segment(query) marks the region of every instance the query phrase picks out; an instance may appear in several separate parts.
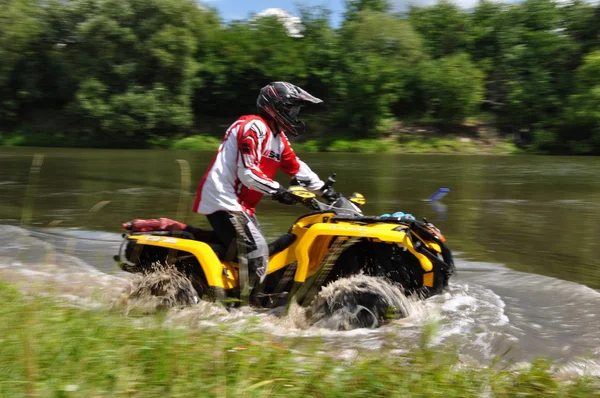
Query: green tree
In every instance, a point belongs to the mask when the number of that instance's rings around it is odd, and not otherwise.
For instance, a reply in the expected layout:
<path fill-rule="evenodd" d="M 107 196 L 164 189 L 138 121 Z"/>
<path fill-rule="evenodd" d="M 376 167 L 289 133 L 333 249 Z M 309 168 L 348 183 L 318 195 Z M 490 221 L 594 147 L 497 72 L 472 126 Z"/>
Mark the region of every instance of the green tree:
<path fill-rule="evenodd" d="M 199 64 L 195 58 L 198 44 L 195 33 L 196 25 L 201 19 L 203 11 L 199 10 L 194 3 L 183 0 L 153 0 L 141 2 L 123 2 L 115 0 L 95 1 L 83 0 L 83 4 L 93 5 L 82 8 L 82 22 L 73 27 L 75 42 L 70 55 L 72 60 L 80 65 L 79 71 L 82 75 L 71 108 L 73 113 L 82 117 L 90 133 L 100 132 L 118 137 L 125 135 L 141 134 L 145 136 L 153 132 L 166 132 L 188 128 L 192 123 L 191 100 Z"/>
<path fill-rule="evenodd" d="M 253 18 L 247 22 L 236 21 L 218 32 L 214 40 L 210 44 L 205 67 L 201 77 L 206 83 L 202 89 L 197 92 L 198 99 L 196 111 L 216 115 L 234 117 L 241 112 L 253 112 L 258 90 L 272 80 L 282 80 L 305 81 L 307 77 L 306 61 L 302 55 L 301 46 L 302 38 L 290 36 L 284 25 L 275 16 Z"/>
<path fill-rule="evenodd" d="M 409 11 L 408 18 L 414 29 L 423 37 L 425 46 L 429 55 L 434 58 L 438 58 L 447 55 L 467 50 L 468 41 L 468 21 L 467 14 L 460 9 L 456 4 L 446 0 L 442 0 L 431 7 L 425 7 L 411 6 Z"/>
<path fill-rule="evenodd" d="M 477 110 L 483 98 L 483 73 L 477 69 L 466 53 L 460 53 L 425 62 L 420 67 L 420 74 L 421 88 L 424 94 L 426 111 L 430 116 L 446 122 L 459 122 Z"/>
<path fill-rule="evenodd" d="M 301 9 L 300 16 L 304 27 L 302 39 L 298 42 L 305 68 L 306 78 L 297 82 L 305 86 L 307 90 L 324 101 L 322 105 L 313 108 L 303 116 L 308 122 L 308 130 L 312 136 L 330 134 L 328 127 L 333 120 L 332 115 L 343 105 L 340 101 L 337 89 L 341 76 L 339 72 L 342 53 L 339 46 L 339 38 L 331 24 L 329 11 L 323 8 Z"/>
<path fill-rule="evenodd" d="M 566 120 L 566 124 L 561 133 L 561 140 L 571 152 L 588 154 L 589 153 L 600 153 L 600 49 L 589 54 L 584 59 L 584 63 L 576 70 L 576 91 L 569 99 L 570 106 L 567 110 Z"/>
<path fill-rule="evenodd" d="M 559 8 L 560 18 L 560 24 L 565 34 L 571 39 L 572 55 L 569 71 L 574 71 L 581 63 L 584 55 L 595 49 L 600 48 L 600 5 L 593 6 L 592 4 L 581 0 L 572 0 L 562 7 Z"/>
<path fill-rule="evenodd" d="M 512 5 L 483 0 L 470 12 L 444 0 L 429 7 L 412 7 L 406 17 L 394 16 L 387 0 L 346 0 L 345 18 L 340 29 L 332 28 L 329 11 L 322 8 L 301 8 L 302 28 L 300 35 L 291 35 L 276 17 L 256 17 L 225 24 L 214 10 L 198 7 L 194 0 L 0 0 L 0 122 L 3 132 L 14 130 L 21 135 L 55 132 L 66 139 L 86 145 L 97 144 L 105 146 L 139 145 L 152 137 L 192 131 L 192 127 L 253 111 L 258 89 L 272 80 L 288 80 L 307 88 L 326 102 L 305 115 L 317 124 L 317 134 L 323 134 L 332 127 L 361 136 L 378 136 L 391 118 L 425 115 L 448 122 L 458 122 L 482 108 L 494 112 L 503 125 L 527 131 L 537 148 L 595 154 L 598 138 L 596 66 L 600 41 L 600 6 L 583 1 L 527 0 Z"/>
<path fill-rule="evenodd" d="M 388 0 L 345 0 L 345 7 L 344 20 L 349 21 L 353 20 L 363 11 L 371 11 L 385 13 L 389 12 L 391 7 Z"/>
<path fill-rule="evenodd" d="M 23 104 L 33 101 L 40 95 L 38 91 L 39 76 L 32 72 L 32 64 L 30 60 L 36 57 L 38 44 L 41 40 L 45 27 L 40 15 L 41 11 L 36 0 L 5 0 L 0 3 L 0 126 L 4 126 L 16 120 L 20 109 Z"/>
<path fill-rule="evenodd" d="M 10 15 L 14 30 L 3 30 L 2 37 L 8 44 L 0 46 L 7 56 L 2 56 L 4 65 L 0 79 L 2 102 L 17 110 L 11 114 L 16 119 L 29 119 L 30 112 L 40 109 L 55 110 L 38 118 L 47 121 L 59 113 L 64 119 L 68 114 L 71 120 L 62 125 L 80 136 L 117 145 L 125 137 L 147 137 L 152 134 L 164 134 L 188 128 L 193 122 L 191 103 L 194 87 L 200 83 L 197 74 L 200 65 L 198 48 L 207 12 L 200 10 L 193 1 L 183 0 L 118 1 L 114 0 L 82 0 L 35 2 L 28 0 L 12 0 L 3 16 Z M 6 93 L 6 80 L 17 97 Z"/>
<path fill-rule="evenodd" d="M 528 0 L 509 9 L 507 16 L 513 27 L 504 34 L 501 41 L 502 51 L 502 58 L 498 65 L 503 71 L 503 75 L 506 82 L 506 106 L 503 110 L 515 123 L 526 126 L 538 123 L 548 124 L 561 110 L 569 89 L 568 66 L 572 51 L 571 40 L 560 31 L 559 9 L 553 0 Z"/>
<path fill-rule="evenodd" d="M 379 123 L 383 118 L 391 116 L 391 109 L 394 104 L 406 95 L 405 88 L 408 78 L 408 71 L 414 69 L 424 57 L 420 38 L 413 30 L 408 22 L 395 18 L 388 14 L 370 11 L 362 11 L 356 18 L 345 25 L 341 33 L 341 47 L 344 56 L 341 62 L 340 81 L 338 87 L 338 93 L 342 103 L 339 110 L 338 121 L 359 134 L 371 135 L 376 133 Z"/>
<path fill-rule="evenodd" d="M 477 66 L 486 76 L 485 80 L 486 90 L 484 98 L 486 103 L 491 105 L 492 109 L 500 108 L 506 100 L 506 87 L 505 70 L 501 67 L 503 56 L 502 41 L 506 31 L 511 28 L 506 17 L 507 13 L 507 6 L 503 4 L 486 0 L 481 0 L 470 15 L 468 35 L 469 48 L 468 52 Z"/>

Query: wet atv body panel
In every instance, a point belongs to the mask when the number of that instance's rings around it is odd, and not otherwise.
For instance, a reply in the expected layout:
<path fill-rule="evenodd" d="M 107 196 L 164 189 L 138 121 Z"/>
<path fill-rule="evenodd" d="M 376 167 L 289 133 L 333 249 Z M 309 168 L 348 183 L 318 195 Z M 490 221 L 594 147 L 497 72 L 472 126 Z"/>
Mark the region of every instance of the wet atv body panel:
<path fill-rule="evenodd" d="M 454 270 L 452 255 L 442 239 L 421 222 L 393 220 L 377 217 L 351 216 L 338 216 L 335 211 L 318 211 L 299 218 L 288 233 L 270 245 L 270 261 L 262 293 L 267 296 L 286 294 L 305 284 L 318 282 L 321 286 L 337 279 L 361 273 L 376 276 L 382 276 L 400 285 L 408 295 L 416 294 L 424 298 L 440 293 L 446 286 Z M 180 231 L 151 231 L 139 234 L 125 235 L 125 249 L 120 264 L 123 269 L 130 272 L 148 272 L 154 264 L 173 264 L 196 280 L 200 295 L 207 294 L 212 300 L 227 297 L 239 297 L 239 265 L 235 262 L 222 260 L 225 256 L 224 248 L 218 244 L 193 239 L 199 235 Z M 327 261 L 334 245 L 343 248 L 332 261 Z"/>

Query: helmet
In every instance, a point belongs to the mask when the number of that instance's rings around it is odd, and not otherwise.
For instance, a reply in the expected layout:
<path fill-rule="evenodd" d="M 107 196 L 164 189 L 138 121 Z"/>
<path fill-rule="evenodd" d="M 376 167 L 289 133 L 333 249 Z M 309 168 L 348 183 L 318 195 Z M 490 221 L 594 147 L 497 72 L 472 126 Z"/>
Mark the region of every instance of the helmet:
<path fill-rule="evenodd" d="M 295 136 L 302 134 L 305 129 L 305 123 L 297 118 L 300 111 L 301 107 L 311 103 L 315 104 L 322 103 L 322 100 L 313 96 L 301 88 L 292 84 L 285 82 L 272 82 L 261 89 L 257 101 L 257 106 L 259 114 L 277 123 L 277 127 L 282 130 Z"/>

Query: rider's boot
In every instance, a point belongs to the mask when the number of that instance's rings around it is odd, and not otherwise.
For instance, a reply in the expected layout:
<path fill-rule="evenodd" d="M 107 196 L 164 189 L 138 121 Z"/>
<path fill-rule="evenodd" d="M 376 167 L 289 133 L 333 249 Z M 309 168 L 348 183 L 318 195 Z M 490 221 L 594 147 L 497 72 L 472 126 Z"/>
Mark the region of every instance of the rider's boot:
<path fill-rule="evenodd" d="M 240 287 L 240 295 L 243 304 L 260 305 L 260 301 L 264 290 L 264 283 L 266 275 L 268 260 L 262 257 L 252 259 L 248 259 L 248 270 L 245 276 L 241 266 L 240 269 L 239 279 Z"/>

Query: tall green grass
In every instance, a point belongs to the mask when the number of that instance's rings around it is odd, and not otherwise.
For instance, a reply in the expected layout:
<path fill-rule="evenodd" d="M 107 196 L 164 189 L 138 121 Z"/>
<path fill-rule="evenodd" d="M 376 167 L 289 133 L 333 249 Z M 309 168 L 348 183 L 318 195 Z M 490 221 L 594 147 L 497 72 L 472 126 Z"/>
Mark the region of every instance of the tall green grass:
<path fill-rule="evenodd" d="M 341 137 L 313 139 L 293 144 L 294 149 L 299 152 L 335 152 L 358 153 L 399 153 L 422 154 L 518 154 L 523 152 L 508 140 L 500 140 L 483 146 L 476 141 L 466 141 L 461 136 L 431 137 L 415 135 L 400 136 L 396 139 L 350 139 Z M 197 135 L 181 138 L 181 134 L 174 137 L 152 137 L 144 142 L 112 142 L 112 147 L 140 147 L 161 149 L 216 151 L 221 143 L 221 138 L 208 135 Z M 53 135 L 47 134 L 29 135 L 15 134 L 10 136 L 0 136 L 0 146 L 28 146 L 51 147 L 102 147 L 101 143 L 89 139 L 67 140 L 60 134 Z"/>
<path fill-rule="evenodd" d="M 477 141 L 465 139 L 459 136 L 436 137 L 416 136 L 401 136 L 396 139 L 360 139 L 356 140 L 344 139 L 322 140 L 309 140 L 305 142 L 293 144 L 297 152 L 335 152 L 358 153 L 437 154 L 492 154 L 499 155 L 524 153 L 518 149 L 515 144 L 507 140 L 499 140 L 494 143 L 483 145 Z"/>
<path fill-rule="evenodd" d="M 197 150 L 205 150 L 216 151 L 221 143 L 221 140 L 215 137 L 209 136 L 199 135 L 182 138 L 171 143 L 170 148 L 174 149 Z"/>
<path fill-rule="evenodd" d="M 598 381 L 582 379 L 567 383 L 554 379 L 547 362 L 535 362 L 529 370 L 517 372 L 487 368 L 471 368 L 462 366 L 456 355 L 436 352 L 429 347 L 426 333 L 421 348 L 403 356 L 371 352 L 362 353 L 352 360 L 336 358 L 328 353 L 325 345 L 317 339 L 283 339 L 249 331 L 232 331 L 218 328 L 188 329 L 165 323 L 162 315 L 133 318 L 105 308 L 85 310 L 65 305 L 51 298 L 25 297 L 12 287 L 0 284 L 0 388 L 0 396 L 97 397 L 108 396 L 161 397 L 167 396 L 202 397 L 366 397 L 472 397 L 493 396 L 500 397 L 533 396 L 584 397 L 598 396 Z"/>

